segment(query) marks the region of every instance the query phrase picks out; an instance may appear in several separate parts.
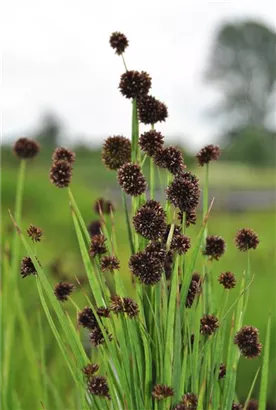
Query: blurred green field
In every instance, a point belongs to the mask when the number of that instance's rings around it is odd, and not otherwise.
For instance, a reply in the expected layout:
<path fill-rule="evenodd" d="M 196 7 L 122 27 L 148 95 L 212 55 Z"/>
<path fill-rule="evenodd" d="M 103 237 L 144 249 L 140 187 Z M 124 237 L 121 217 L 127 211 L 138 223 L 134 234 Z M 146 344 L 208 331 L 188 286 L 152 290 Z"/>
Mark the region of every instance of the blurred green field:
<path fill-rule="evenodd" d="M 252 258 L 251 263 L 255 278 L 251 288 L 248 310 L 244 322 L 259 328 L 262 342 L 264 342 L 265 329 L 269 312 L 275 312 L 275 281 L 276 261 L 275 255 L 276 235 L 276 219 L 275 210 L 253 212 L 227 213 L 219 212 L 214 204 L 209 223 L 209 233 L 223 236 L 227 243 L 227 250 L 224 257 L 219 261 L 214 263 L 212 274 L 215 282 L 220 272 L 229 270 L 235 272 L 239 281 L 246 266 L 246 256 L 236 250 L 233 239 L 237 230 L 243 227 L 250 227 L 258 233 L 261 241 L 258 250 L 251 253 Z M 83 278 L 85 274 L 82 264 L 71 218 L 66 190 L 58 189 L 50 184 L 48 174 L 51 160 L 50 153 L 28 164 L 23 205 L 23 217 L 22 228 L 26 229 L 31 222 L 42 228 L 44 233 L 43 243 L 38 244 L 37 251 L 40 261 L 47 270 L 53 285 L 60 279 L 51 272 L 51 265 L 59 259 L 64 274 L 73 280 L 75 276 Z M 72 190 L 87 224 L 98 217 L 93 210 L 93 202 L 100 196 L 115 201 L 116 211 L 116 229 L 122 267 L 121 272 L 129 283 L 129 273 L 127 265 L 129 253 L 123 212 L 119 192 L 116 188 L 116 174 L 105 170 L 101 164 L 99 154 L 80 153 L 77 155 L 72 186 Z M 36 327 L 37 312 L 42 312 L 43 326 L 45 334 L 47 366 L 52 383 L 60 391 L 64 391 L 64 405 L 70 406 L 70 390 L 71 380 L 42 311 L 36 289 L 34 279 L 30 277 L 19 282 L 29 320 Z M 212 166 L 211 179 L 211 186 L 230 190 L 234 188 L 250 189 L 255 188 L 262 189 L 275 187 L 275 171 L 271 169 L 263 170 L 228 164 L 219 163 Z M 8 253 L 13 231 L 8 215 L 9 208 L 13 213 L 18 162 L 8 154 L 3 156 L 2 171 L 2 245 Z M 259 359 L 252 361 L 242 359 L 240 363 L 238 392 L 243 399 L 251 384 L 255 373 L 261 362 Z M 18 349 L 14 354 L 18 355 L 17 366 L 13 371 L 26 407 L 31 403 L 31 394 L 24 386 L 26 381 L 22 377 L 22 370 L 26 365 L 26 353 Z M 270 386 L 269 395 L 271 402 L 274 396 L 273 387 L 276 382 L 275 366 L 276 362 L 275 358 L 271 362 Z M 85 305 L 81 291 L 77 290 L 74 297 L 81 308 Z M 198 225 L 188 229 L 188 233 L 194 241 L 199 229 Z M 215 297 L 223 299 L 223 291 L 217 282 Z M 192 164 L 192 170 L 200 177 L 203 172 Z M 272 347 L 276 344 L 275 325 L 274 319 Z M 33 339 L 38 342 L 38 334 L 33 327 Z M 232 291 L 233 300 L 237 295 L 238 288 Z M 65 307 L 74 315 L 74 310 L 69 305 Z M 199 259 L 197 269 L 202 265 Z M 83 287 L 88 290 L 85 281 Z"/>

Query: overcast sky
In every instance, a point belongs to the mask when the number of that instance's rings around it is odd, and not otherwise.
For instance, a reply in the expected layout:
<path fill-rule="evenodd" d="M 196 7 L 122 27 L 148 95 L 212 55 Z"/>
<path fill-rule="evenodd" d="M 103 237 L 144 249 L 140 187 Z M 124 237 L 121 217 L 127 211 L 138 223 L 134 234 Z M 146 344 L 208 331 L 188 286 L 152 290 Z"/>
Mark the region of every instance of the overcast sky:
<path fill-rule="evenodd" d="M 256 18 L 271 26 L 276 26 L 276 8 L 274 0 L 203 1 L 183 0 L 47 0 L 7 0 L 2 6 L 2 39 L 3 59 L 2 100 L 3 136 L 26 135 L 36 127 L 42 114 L 46 112 L 56 113 L 62 120 L 71 139 L 81 137 L 94 144 L 107 135 L 118 134 L 130 136 L 130 102 L 120 95 L 118 84 L 123 68 L 122 61 L 109 46 L 110 32 L 121 31 L 127 35 L 130 43 L 126 53 L 128 69 L 144 70 L 150 73 L 153 79 L 152 94 L 167 104 L 170 118 L 158 128 L 168 137 L 178 135 L 192 147 L 199 147 L 202 143 L 212 142 L 219 131 L 218 124 L 206 117 L 205 113 L 217 100 L 217 93 L 203 82 L 203 75 L 216 31 L 223 22 L 237 19 Z"/>

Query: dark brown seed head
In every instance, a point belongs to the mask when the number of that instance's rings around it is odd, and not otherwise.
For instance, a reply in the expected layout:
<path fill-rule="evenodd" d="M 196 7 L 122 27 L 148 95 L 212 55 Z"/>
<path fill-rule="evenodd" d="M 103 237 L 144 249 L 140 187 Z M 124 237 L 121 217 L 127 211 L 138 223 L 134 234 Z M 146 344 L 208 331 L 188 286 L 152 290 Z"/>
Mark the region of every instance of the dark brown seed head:
<path fill-rule="evenodd" d="M 178 235 L 174 235 L 171 242 L 171 250 L 176 252 L 181 255 L 181 254 L 185 254 L 190 248 L 191 246 L 190 238 L 187 236 L 180 234 Z"/>
<path fill-rule="evenodd" d="M 88 382 L 88 391 L 93 395 L 94 395 L 107 398 L 108 399 L 110 399 L 109 389 L 106 378 L 102 376 L 93 376 Z"/>
<path fill-rule="evenodd" d="M 62 160 L 58 161 L 55 161 L 52 165 L 51 169 L 50 170 L 50 181 L 59 188 L 64 188 L 69 186 L 71 181 L 72 173 L 72 167 L 70 163 L 66 161 Z"/>
<path fill-rule="evenodd" d="M 105 140 L 102 150 L 102 160 L 107 169 L 116 170 L 122 166 L 122 165 L 131 161 L 131 145 L 130 140 L 122 136 L 115 136 L 109 137 Z"/>
<path fill-rule="evenodd" d="M 54 293 L 56 297 L 58 300 L 63 302 L 68 300 L 68 298 L 74 289 L 74 285 L 69 283 L 64 282 L 60 282 L 55 286 Z"/>
<path fill-rule="evenodd" d="M 217 160 L 219 158 L 220 154 L 220 150 L 219 146 L 215 145 L 208 145 L 204 147 L 197 153 L 196 157 L 200 166 L 203 166 L 213 160 Z"/>
<path fill-rule="evenodd" d="M 259 344 L 259 333 L 258 329 L 252 326 L 244 326 L 237 332 L 234 339 L 234 343 L 237 344 L 240 350 L 241 354 L 245 357 L 250 359 L 258 357 L 261 353 L 262 349 L 262 346 L 260 342 Z"/>
<path fill-rule="evenodd" d="M 164 263 L 164 270 L 166 278 L 168 281 L 171 277 L 173 264 L 173 253 L 171 250 L 167 252 L 166 255 Z"/>
<path fill-rule="evenodd" d="M 104 256 L 106 257 L 102 257 L 100 264 L 101 268 L 101 271 L 104 272 L 108 271 L 112 272 L 115 270 L 119 270 L 120 268 L 120 263 L 117 257 L 115 256 Z"/>
<path fill-rule="evenodd" d="M 101 221 L 97 220 L 93 221 L 92 221 L 87 228 L 87 229 L 89 233 L 91 238 L 96 235 L 102 234 L 101 233 Z"/>
<path fill-rule="evenodd" d="M 162 237 L 166 229 L 166 216 L 165 212 L 159 203 L 151 200 L 146 202 L 145 204 L 140 207 L 133 218 L 133 224 L 136 231 L 138 233 L 147 239 L 152 240 L 156 240 Z"/>
<path fill-rule="evenodd" d="M 185 226 L 188 227 L 191 225 L 197 224 L 196 223 L 196 211 L 197 210 L 193 209 L 189 211 L 186 211 L 185 214 Z M 182 225 L 183 222 L 183 217 L 184 213 L 180 211 L 178 214 L 178 218 L 180 221 Z"/>
<path fill-rule="evenodd" d="M 146 181 L 144 175 L 142 174 L 140 166 L 132 163 L 128 163 L 121 166 L 118 170 L 118 180 L 119 184 L 126 193 L 132 196 L 138 196 L 145 192 L 147 187 Z"/>
<path fill-rule="evenodd" d="M 151 78 L 149 74 L 144 71 L 140 72 L 132 70 L 133 71 L 128 71 L 122 74 L 119 86 L 119 88 L 123 96 L 127 98 L 137 98 L 142 97 L 148 93 L 151 86 Z"/>
<path fill-rule="evenodd" d="M 219 327 L 219 323 L 218 318 L 212 315 L 205 315 L 201 318 L 200 322 L 201 324 L 200 329 L 200 333 L 206 335 L 210 335 L 215 332 L 215 330 Z"/>
<path fill-rule="evenodd" d="M 93 364 L 91 363 L 89 364 L 82 369 L 83 372 L 85 376 L 89 379 L 96 373 L 97 373 L 99 369 L 99 365 L 97 364 Z"/>
<path fill-rule="evenodd" d="M 89 250 L 90 255 L 94 258 L 95 256 L 100 255 L 101 255 L 107 252 L 107 249 L 105 243 L 106 239 L 103 234 L 102 236 L 101 234 L 99 235 L 95 235 L 91 238 L 91 242 Z"/>
<path fill-rule="evenodd" d="M 92 329 L 99 326 L 98 325 L 97 320 L 91 308 L 90 307 L 86 307 L 81 311 L 79 312 L 78 317 L 78 321 L 79 325 L 85 328 Z"/>
<path fill-rule="evenodd" d="M 35 242 L 40 242 L 41 240 L 42 233 L 42 229 L 35 226 L 31 224 L 27 230 L 27 233 L 30 238 Z"/>
<path fill-rule="evenodd" d="M 167 195 L 168 201 L 180 209 L 181 212 L 188 212 L 195 209 L 199 203 L 200 191 L 199 186 L 199 182 L 197 178 L 191 174 L 186 172 L 181 175 L 176 176 L 173 181 L 167 189 Z"/>
<path fill-rule="evenodd" d="M 92 331 L 89 336 L 90 338 L 90 340 L 93 346 L 97 347 L 105 342 L 105 339 L 101 329 L 97 325 Z M 107 330 L 105 330 L 106 333 L 110 340 L 111 340 L 111 335 L 108 334 Z"/>
<path fill-rule="evenodd" d="M 131 318 L 137 317 L 139 313 L 139 309 L 138 305 L 135 301 L 130 298 L 126 298 L 128 297 L 124 298 L 123 299 L 123 303 L 124 313 L 125 313 Z"/>
<path fill-rule="evenodd" d="M 158 384 L 154 386 L 152 393 L 153 398 L 159 400 L 163 400 L 174 395 L 173 389 L 170 386 Z"/>
<path fill-rule="evenodd" d="M 172 224 L 167 224 L 167 227 L 165 232 L 163 238 L 162 237 L 164 243 L 166 243 L 168 239 L 170 233 L 171 225 Z M 174 225 L 173 236 L 173 238 L 179 235 L 181 235 L 181 227 L 178 225 Z"/>
<path fill-rule="evenodd" d="M 251 399 L 248 403 L 247 408 L 246 406 L 246 410 L 258 410 L 259 406 L 259 404 L 257 400 L 253 399 Z"/>
<path fill-rule="evenodd" d="M 223 285 L 225 289 L 230 289 L 234 288 L 236 284 L 236 280 L 235 275 L 231 272 L 224 272 L 223 274 L 222 272 L 218 279 L 219 283 Z"/>
<path fill-rule="evenodd" d="M 109 214 L 115 210 L 114 206 L 111 201 L 103 199 L 104 198 L 100 198 L 95 201 L 94 208 L 95 212 L 99 214 Z"/>
<path fill-rule="evenodd" d="M 63 160 L 68 162 L 72 165 L 75 161 L 75 157 L 76 157 L 75 153 L 70 150 L 67 149 L 62 147 L 58 147 L 60 148 L 56 148 L 52 156 L 52 160 L 54 161 L 58 161 Z"/>
<path fill-rule="evenodd" d="M 200 292 L 201 288 L 200 275 L 199 275 L 196 273 L 194 273 L 191 280 L 186 300 L 186 307 L 191 308 L 195 298 L 198 293 Z"/>
<path fill-rule="evenodd" d="M 171 146 L 163 149 L 159 149 L 154 156 L 154 161 L 156 165 L 162 168 L 169 170 L 172 174 L 176 175 L 182 173 L 185 168 L 183 157 L 182 153 L 180 149 L 176 147 Z"/>
<path fill-rule="evenodd" d="M 115 50 L 116 54 L 120 55 L 124 52 L 127 47 L 129 43 L 127 38 L 123 33 L 117 32 L 113 32 L 110 37 L 110 46 Z"/>
<path fill-rule="evenodd" d="M 231 408 L 231 410 L 242 410 L 243 408 L 243 406 L 241 404 L 235 403 L 234 400 Z"/>
<path fill-rule="evenodd" d="M 246 251 L 250 249 L 256 249 L 259 244 L 259 239 L 256 233 L 251 229 L 247 228 L 243 228 L 237 232 L 235 240 L 237 248 L 241 251 Z"/>
<path fill-rule="evenodd" d="M 139 99 L 137 104 L 139 120 L 143 123 L 146 124 L 156 124 L 154 123 L 165 121 L 168 115 L 168 111 L 166 105 L 157 100 L 156 98 L 152 96 L 146 95 Z"/>
<path fill-rule="evenodd" d="M 198 403 L 198 399 L 196 395 L 193 393 L 187 393 L 182 397 L 182 401 L 181 402 L 183 403 L 184 407 L 185 410 L 196 410 L 197 408 Z"/>
<path fill-rule="evenodd" d="M 146 246 L 145 251 L 146 253 L 150 255 L 150 256 L 159 259 L 163 264 L 165 261 L 167 253 L 165 248 L 162 242 L 151 242 Z"/>
<path fill-rule="evenodd" d="M 133 274 L 139 278 L 141 282 L 147 285 L 153 285 L 159 282 L 161 278 L 163 267 L 162 262 L 158 259 L 153 257 L 145 252 L 139 252 L 133 255 L 132 255 L 129 261 L 129 265 L 130 269 L 133 273 Z"/>
<path fill-rule="evenodd" d="M 140 148 L 150 157 L 154 156 L 157 152 L 163 148 L 164 138 L 164 136 L 159 132 L 155 130 L 150 130 L 141 135 L 139 141 Z"/>
<path fill-rule="evenodd" d="M 99 317 L 103 317 L 108 318 L 110 317 L 110 309 L 108 308 L 102 307 L 98 307 L 100 308 L 96 308 L 98 309 L 96 310 Z"/>
<path fill-rule="evenodd" d="M 221 236 L 211 235 L 206 238 L 206 242 L 205 249 L 203 253 L 204 255 L 208 256 L 211 261 L 213 259 L 218 260 L 224 254 L 226 245 L 224 240 Z"/>
<path fill-rule="evenodd" d="M 20 159 L 30 159 L 34 157 L 39 153 L 40 149 L 39 145 L 36 141 L 26 138 L 21 138 L 16 141 L 14 145 L 13 150 L 16 156 Z"/>
<path fill-rule="evenodd" d="M 123 300 L 120 296 L 116 295 L 115 295 L 111 297 L 111 299 L 110 310 L 114 312 L 115 314 L 124 313 L 124 304 Z"/>
<path fill-rule="evenodd" d="M 226 373 L 226 367 L 225 365 L 221 363 L 219 369 L 219 373 L 218 378 L 219 380 L 225 377 Z"/>
<path fill-rule="evenodd" d="M 25 257 L 21 260 L 20 273 L 22 276 L 22 278 L 24 278 L 30 275 L 36 275 L 37 273 L 36 269 L 30 257 Z"/>

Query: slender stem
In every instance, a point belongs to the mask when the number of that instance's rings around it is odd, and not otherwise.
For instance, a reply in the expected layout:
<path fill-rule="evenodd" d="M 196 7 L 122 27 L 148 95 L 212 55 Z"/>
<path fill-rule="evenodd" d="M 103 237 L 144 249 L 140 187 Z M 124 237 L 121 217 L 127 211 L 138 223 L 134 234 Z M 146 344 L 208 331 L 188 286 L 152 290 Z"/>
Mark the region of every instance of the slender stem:
<path fill-rule="evenodd" d="M 122 53 L 122 58 L 124 66 L 126 71 L 128 71 L 125 60 L 124 56 Z"/>
<path fill-rule="evenodd" d="M 129 242 L 131 253 L 132 254 L 134 254 L 135 253 L 133 239 L 130 222 L 129 219 L 129 215 L 128 211 L 126 197 L 126 195 L 123 191 L 122 195 L 123 199 L 123 204 L 125 213 L 125 217 L 126 221 L 128 234 Z"/>
<path fill-rule="evenodd" d="M 211 294 L 210 281 L 208 275 L 208 271 L 207 267 L 208 261 L 208 256 L 206 256 L 204 260 L 204 267 L 203 267 L 205 291 L 206 292 L 205 303 L 205 312 L 208 313 L 210 306 L 210 300 L 212 296 Z M 203 222 L 208 210 L 208 204 L 209 200 L 208 196 L 209 174 L 209 164 L 206 164 L 205 169 L 204 187 L 203 202 Z M 204 250 L 206 243 L 206 239 L 208 235 L 208 220 L 205 225 L 203 236 L 204 240 L 203 247 Z"/>
<path fill-rule="evenodd" d="M 139 128 L 137 110 L 137 102 L 135 98 L 132 101 L 132 162 L 138 162 L 139 164 L 139 153 L 138 146 L 139 132 Z"/>
<path fill-rule="evenodd" d="M 208 193 L 209 183 L 209 165 L 208 163 L 205 167 L 205 176 L 204 187 L 203 206 L 203 221 L 208 211 L 208 204 L 209 200 L 208 196 L 209 192 Z M 208 228 L 207 226 L 208 222 L 207 221 L 205 226 L 204 233 L 204 242 L 205 242 L 208 235 Z"/>
<path fill-rule="evenodd" d="M 153 199 L 154 199 L 155 183 L 154 167 L 154 163 L 153 158 L 150 158 L 150 198 Z"/>

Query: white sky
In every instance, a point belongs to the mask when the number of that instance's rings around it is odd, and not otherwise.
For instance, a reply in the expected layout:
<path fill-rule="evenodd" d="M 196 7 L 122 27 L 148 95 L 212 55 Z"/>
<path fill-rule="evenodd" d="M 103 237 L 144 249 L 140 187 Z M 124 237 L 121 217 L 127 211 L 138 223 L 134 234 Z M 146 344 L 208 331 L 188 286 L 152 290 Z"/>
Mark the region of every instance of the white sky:
<path fill-rule="evenodd" d="M 178 0 L 46 0 L 7 0 L 2 7 L 2 43 L 3 57 L 2 100 L 3 136 L 27 135 L 39 122 L 40 116 L 45 112 L 55 112 L 65 124 L 67 132 L 71 139 L 81 137 L 94 144 L 104 137 L 114 134 L 130 135 L 130 102 L 121 95 L 117 87 L 123 68 L 122 61 L 109 46 L 109 37 L 112 31 L 120 31 L 126 34 L 130 42 L 126 55 L 128 68 L 148 71 L 153 79 L 152 94 L 168 105 L 169 119 L 158 128 L 168 137 L 178 135 L 186 143 L 193 147 L 198 147 L 203 143 L 212 142 L 219 131 L 218 123 L 207 118 L 205 113 L 217 99 L 217 94 L 203 82 L 202 76 L 216 31 L 222 22 L 235 19 L 256 18 L 271 26 L 275 26 L 276 6 L 274 0 L 204 1 Z"/>

